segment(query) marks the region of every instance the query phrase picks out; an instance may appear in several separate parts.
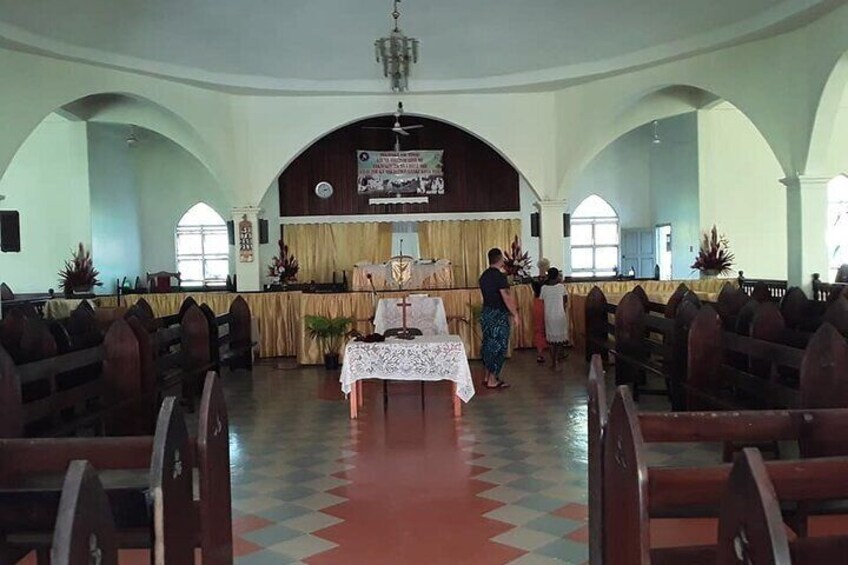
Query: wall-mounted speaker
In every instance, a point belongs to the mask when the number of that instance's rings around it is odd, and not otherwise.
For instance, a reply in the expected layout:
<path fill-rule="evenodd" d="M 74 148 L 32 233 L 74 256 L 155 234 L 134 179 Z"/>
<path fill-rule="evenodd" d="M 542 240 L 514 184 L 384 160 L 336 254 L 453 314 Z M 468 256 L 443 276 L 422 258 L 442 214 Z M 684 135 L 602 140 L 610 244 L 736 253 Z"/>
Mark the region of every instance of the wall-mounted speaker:
<path fill-rule="evenodd" d="M 15 211 L 0 211 L 0 251 L 5 252 L 20 252 L 21 248 L 20 243 L 20 225 L 19 212 Z"/>
<path fill-rule="evenodd" d="M 259 219 L 259 244 L 267 244 L 269 241 L 269 225 L 267 219 Z"/>
<path fill-rule="evenodd" d="M 530 217 L 530 221 L 531 237 L 540 237 L 540 214 L 537 212 L 531 213 Z"/>
<path fill-rule="evenodd" d="M 228 237 L 228 241 L 229 245 L 235 245 L 235 227 L 234 222 L 235 221 L 231 220 L 226 222 Z"/>
<path fill-rule="evenodd" d="M 570 214 L 566 213 L 563 216 L 563 237 L 566 238 L 570 237 L 571 226 L 570 225 Z"/>

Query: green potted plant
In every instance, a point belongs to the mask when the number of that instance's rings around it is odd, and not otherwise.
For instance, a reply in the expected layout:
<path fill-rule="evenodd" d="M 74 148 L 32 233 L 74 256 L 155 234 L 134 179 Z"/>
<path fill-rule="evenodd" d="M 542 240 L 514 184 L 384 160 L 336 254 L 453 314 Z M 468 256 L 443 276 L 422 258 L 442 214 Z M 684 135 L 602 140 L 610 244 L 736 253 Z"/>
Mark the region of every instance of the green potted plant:
<path fill-rule="evenodd" d="M 64 292 L 65 296 L 69 297 L 75 294 L 90 294 L 95 286 L 102 286 L 102 283 L 98 280 L 99 272 L 94 268 L 91 253 L 85 249 L 84 245 L 80 241 L 77 251 L 72 253 L 72 258 L 66 261 L 63 269 L 58 273 L 60 285 Z"/>
<path fill-rule="evenodd" d="M 317 341 L 323 350 L 325 368 L 329 370 L 335 370 L 339 368 L 339 356 L 344 337 L 347 335 L 349 326 L 355 321 L 348 317 L 331 317 L 315 315 L 307 315 L 305 319 L 306 327 L 311 338 Z"/>

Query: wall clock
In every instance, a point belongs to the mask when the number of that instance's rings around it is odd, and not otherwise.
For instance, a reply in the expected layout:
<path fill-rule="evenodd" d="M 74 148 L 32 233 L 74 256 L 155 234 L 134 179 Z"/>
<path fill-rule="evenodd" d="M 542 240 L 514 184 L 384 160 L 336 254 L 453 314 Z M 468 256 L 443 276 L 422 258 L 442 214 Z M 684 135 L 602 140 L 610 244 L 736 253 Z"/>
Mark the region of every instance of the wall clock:
<path fill-rule="evenodd" d="M 331 197 L 333 193 L 334 189 L 330 183 L 325 181 L 320 181 L 315 187 L 315 193 L 319 198 L 326 199 Z"/>

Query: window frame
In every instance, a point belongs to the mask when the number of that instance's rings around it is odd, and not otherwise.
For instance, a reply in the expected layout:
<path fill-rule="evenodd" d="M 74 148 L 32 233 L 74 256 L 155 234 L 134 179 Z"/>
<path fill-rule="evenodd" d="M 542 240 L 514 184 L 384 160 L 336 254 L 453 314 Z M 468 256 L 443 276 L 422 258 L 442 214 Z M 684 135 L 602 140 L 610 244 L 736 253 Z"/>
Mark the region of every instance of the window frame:
<path fill-rule="evenodd" d="M 207 236 L 222 236 L 228 238 L 228 231 L 226 221 L 216 212 L 222 223 L 213 223 L 181 225 L 197 204 L 189 209 L 180 219 L 174 233 L 176 270 L 182 275 L 181 286 L 190 287 L 196 286 L 211 287 L 226 287 L 226 279 L 231 274 L 229 265 L 230 255 L 230 246 L 227 240 L 226 252 L 216 251 L 207 251 Z M 184 278 L 181 263 L 190 261 L 201 261 L 202 280 Z M 181 252 L 180 247 L 181 236 L 198 235 L 200 239 L 200 252 Z M 223 278 L 210 277 L 208 263 L 212 261 L 227 261 L 227 275 Z"/>
<path fill-rule="evenodd" d="M 591 226 L 591 242 L 587 244 L 571 244 L 571 275 L 576 278 L 587 278 L 607 276 L 613 276 L 619 271 L 621 262 L 621 237 L 620 218 L 611 205 L 602 197 L 593 194 L 587 197 L 576 207 L 571 219 L 572 234 L 574 226 Z M 594 196 L 599 199 L 609 207 L 613 215 L 600 216 L 596 215 L 579 215 L 581 206 Z M 596 232 L 599 225 L 609 226 L 614 224 L 616 233 L 616 244 L 598 243 Z M 616 260 L 612 269 L 598 268 L 598 251 L 614 248 Z M 577 268 L 574 264 L 574 250 L 587 250 L 591 250 L 592 259 L 591 267 Z"/>

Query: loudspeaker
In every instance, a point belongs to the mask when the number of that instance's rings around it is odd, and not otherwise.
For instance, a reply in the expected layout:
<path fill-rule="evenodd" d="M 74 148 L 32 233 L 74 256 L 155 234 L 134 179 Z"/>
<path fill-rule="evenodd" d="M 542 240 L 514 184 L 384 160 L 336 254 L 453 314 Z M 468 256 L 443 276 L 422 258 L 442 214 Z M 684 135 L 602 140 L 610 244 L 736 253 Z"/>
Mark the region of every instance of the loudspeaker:
<path fill-rule="evenodd" d="M 537 212 L 534 213 L 531 213 L 530 218 L 530 228 L 532 237 L 540 237 L 540 214 Z"/>
<path fill-rule="evenodd" d="M 259 244 L 267 244 L 269 241 L 269 237 L 268 220 L 264 219 L 259 219 Z"/>
<path fill-rule="evenodd" d="M 5 252 L 20 252 L 20 227 L 19 212 L 15 211 L 0 211 L 0 251 Z"/>
<path fill-rule="evenodd" d="M 235 245 L 235 227 L 234 222 L 235 221 L 231 220 L 226 222 L 228 237 L 228 241 L 229 245 Z"/>
<path fill-rule="evenodd" d="M 563 216 L 563 237 L 566 238 L 570 237 L 570 214 L 566 213 Z"/>

